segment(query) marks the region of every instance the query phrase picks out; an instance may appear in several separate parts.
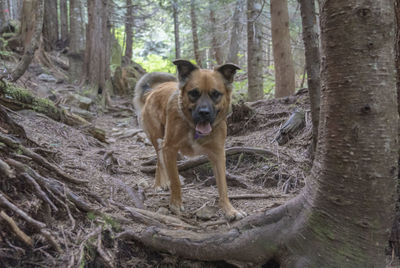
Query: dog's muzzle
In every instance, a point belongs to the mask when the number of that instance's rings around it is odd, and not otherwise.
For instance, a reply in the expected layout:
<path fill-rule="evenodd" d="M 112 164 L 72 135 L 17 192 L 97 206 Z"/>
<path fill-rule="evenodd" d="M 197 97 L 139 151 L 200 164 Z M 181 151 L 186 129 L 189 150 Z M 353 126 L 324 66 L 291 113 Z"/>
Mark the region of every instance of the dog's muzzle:
<path fill-rule="evenodd" d="M 214 122 L 216 115 L 215 109 L 212 104 L 206 103 L 202 103 L 197 106 L 192 112 L 192 116 L 195 126 L 196 136 L 201 137 L 206 136 L 210 134 L 212 130 L 212 123 Z"/>

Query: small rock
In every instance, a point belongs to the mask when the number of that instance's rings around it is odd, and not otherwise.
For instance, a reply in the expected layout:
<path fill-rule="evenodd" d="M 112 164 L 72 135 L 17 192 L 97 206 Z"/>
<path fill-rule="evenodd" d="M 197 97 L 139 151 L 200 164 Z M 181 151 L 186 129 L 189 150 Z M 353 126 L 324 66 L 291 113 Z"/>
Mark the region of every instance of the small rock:
<path fill-rule="evenodd" d="M 168 215 L 169 214 L 169 210 L 168 209 L 164 207 L 160 207 L 157 211 L 156 213 L 163 215 Z"/>
<path fill-rule="evenodd" d="M 93 102 L 92 99 L 88 98 L 89 97 L 82 96 L 78 94 L 73 94 L 73 96 L 78 102 L 79 108 L 86 110 L 89 110 L 90 107 Z"/>
<path fill-rule="evenodd" d="M 146 145 L 151 145 L 150 141 L 147 139 L 147 135 L 145 133 L 141 132 L 142 133 L 139 133 L 135 136 L 137 137 L 136 140 L 137 142 L 141 142 L 145 144 Z"/>
<path fill-rule="evenodd" d="M 137 183 L 138 187 L 144 188 L 146 188 L 144 189 L 149 188 L 149 184 L 147 180 L 141 180 Z"/>
<path fill-rule="evenodd" d="M 39 75 L 38 78 L 40 80 L 46 82 L 53 82 L 55 83 L 57 81 L 56 78 L 55 78 L 51 75 L 50 75 L 43 73 Z"/>
<path fill-rule="evenodd" d="M 197 211 L 196 214 L 197 217 L 202 220 L 209 220 L 216 215 L 218 208 L 209 206 L 205 206 Z"/>

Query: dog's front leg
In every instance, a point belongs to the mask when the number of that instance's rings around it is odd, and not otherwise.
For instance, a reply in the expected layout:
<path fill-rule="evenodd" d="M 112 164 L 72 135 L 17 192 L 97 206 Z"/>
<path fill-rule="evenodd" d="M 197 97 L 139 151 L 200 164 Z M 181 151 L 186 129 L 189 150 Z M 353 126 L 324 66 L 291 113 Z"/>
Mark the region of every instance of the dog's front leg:
<path fill-rule="evenodd" d="M 170 189 L 171 193 L 170 200 L 170 210 L 176 214 L 180 214 L 184 209 L 182 202 L 181 191 L 181 184 L 179 178 L 178 170 L 177 165 L 177 160 L 178 150 L 173 147 L 164 145 L 162 151 L 162 159 L 163 165 L 170 181 Z"/>
<path fill-rule="evenodd" d="M 226 171 L 226 164 L 225 151 L 223 147 L 213 152 L 209 152 L 208 156 L 211 162 L 213 169 L 214 176 L 215 176 L 219 194 L 219 204 L 221 208 L 224 212 L 226 218 L 230 221 L 241 219 L 247 215 L 245 213 L 237 210 L 233 207 L 229 200 L 227 192 Z"/>

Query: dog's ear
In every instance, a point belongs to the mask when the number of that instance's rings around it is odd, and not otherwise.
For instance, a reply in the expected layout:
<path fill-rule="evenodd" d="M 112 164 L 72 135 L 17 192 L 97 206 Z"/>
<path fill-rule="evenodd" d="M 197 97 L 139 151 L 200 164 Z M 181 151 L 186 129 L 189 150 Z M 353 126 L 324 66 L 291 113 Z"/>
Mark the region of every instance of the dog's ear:
<path fill-rule="evenodd" d="M 191 63 L 190 61 L 178 59 L 172 62 L 177 66 L 179 83 L 180 83 L 181 87 L 185 84 L 191 73 L 196 70 L 200 68 L 199 67 Z"/>
<path fill-rule="evenodd" d="M 228 63 L 226 64 L 224 64 L 215 68 L 214 70 L 221 73 L 225 80 L 228 85 L 232 83 L 233 81 L 234 76 L 237 70 L 240 70 L 240 67 L 234 64 Z"/>

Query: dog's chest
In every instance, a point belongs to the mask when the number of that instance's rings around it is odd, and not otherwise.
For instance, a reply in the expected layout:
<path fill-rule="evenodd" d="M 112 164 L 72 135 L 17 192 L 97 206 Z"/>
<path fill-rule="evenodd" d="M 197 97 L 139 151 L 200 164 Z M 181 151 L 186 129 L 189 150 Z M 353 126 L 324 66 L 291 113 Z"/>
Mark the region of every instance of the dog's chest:
<path fill-rule="evenodd" d="M 189 133 L 187 137 L 186 142 L 183 143 L 180 149 L 180 152 L 185 155 L 188 156 L 204 155 L 205 153 L 205 151 L 202 145 L 201 146 L 201 142 L 199 139 L 195 139 L 192 133 Z"/>

